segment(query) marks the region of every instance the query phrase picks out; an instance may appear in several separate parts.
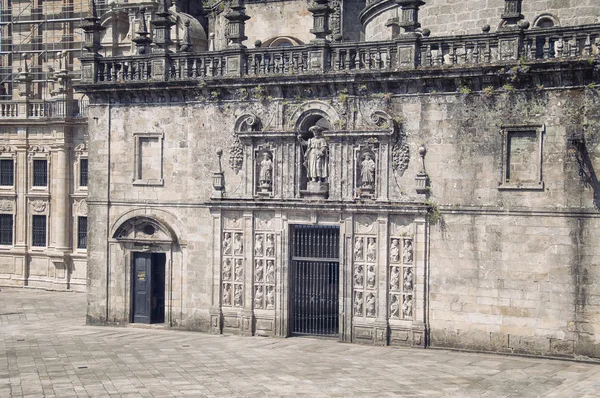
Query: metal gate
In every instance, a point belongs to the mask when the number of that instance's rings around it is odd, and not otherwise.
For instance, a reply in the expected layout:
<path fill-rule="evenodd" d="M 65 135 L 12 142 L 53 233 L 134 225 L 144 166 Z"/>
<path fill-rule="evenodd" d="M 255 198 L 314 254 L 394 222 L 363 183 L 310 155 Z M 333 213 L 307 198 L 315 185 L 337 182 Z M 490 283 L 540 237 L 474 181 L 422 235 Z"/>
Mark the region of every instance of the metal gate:
<path fill-rule="evenodd" d="M 299 225 L 293 225 L 291 232 L 292 236 L 291 259 L 291 311 L 292 315 L 291 326 L 292 334 L 327 335 L 338 335 L 339 295 L 339 228 L 327 226 Z"/>

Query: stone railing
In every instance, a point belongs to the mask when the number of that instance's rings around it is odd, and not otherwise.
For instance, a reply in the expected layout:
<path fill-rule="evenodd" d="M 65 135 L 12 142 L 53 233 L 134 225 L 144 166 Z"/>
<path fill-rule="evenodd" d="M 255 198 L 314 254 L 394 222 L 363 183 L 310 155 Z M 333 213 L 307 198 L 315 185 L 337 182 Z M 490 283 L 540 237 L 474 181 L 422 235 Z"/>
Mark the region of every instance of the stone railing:
<path fill-rule="evenodd" d="M 326 45 L 307 45 L 291 47 L 243 49 L 192 53 L 155 54 L 105 58 L 83 56 L 83 84 L 94 83 L 198 80 L 223 77 L 297 75 L 343 71 L 349 73 L 375 71 L 389 71 L 427 67 L 462 65 L 477 65 L 511 63 L 521 60 L 525 61 L 597 57 L 600 53 L 600 24 L 572 27 L 523 30 L 519 29 L 472 35 L 437 37 L 401 36 L 395 41 L 333 43 Z"/>
<path fill-rule="evenodd" d="M 87 101 L 70 100 L 60 99 L 48 101 L 35 99 L 33 100 L 0 101 L 0 119 L 24 119 L 47 118 L 78 118 L 87 117 Z"/>

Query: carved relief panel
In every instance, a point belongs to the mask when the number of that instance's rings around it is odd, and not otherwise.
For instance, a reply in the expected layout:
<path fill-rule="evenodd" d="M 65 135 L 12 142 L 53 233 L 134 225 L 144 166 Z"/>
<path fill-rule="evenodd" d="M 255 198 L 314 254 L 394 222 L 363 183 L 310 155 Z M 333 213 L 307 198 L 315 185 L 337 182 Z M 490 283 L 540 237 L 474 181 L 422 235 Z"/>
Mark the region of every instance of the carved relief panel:
<path fill-rule="evenodd" d="M 244 269 L 245 265 L 244 252 L 244 236 L 242 228 L 242 218 L 235 215 L 224 219 L 224 227 L 222 235 L 222 259 L 221 268 L 222 296 L 221 303 L 223 307 L 243 307 L 244 295 Z"/>
<path fill-rule="evenodd" d="M 414 282 L 415 278 L 414 243 L 414 236 L 411 224 L 405 226 L 401 226 L 397 224 L 392 224 L 389 245 L 389 289 L 390 293 L 389 304 L 389 313 L 390 319 L 409 320 L 413 320 L 414 314 Z"/>
<path fill-rule="evenodd" d="M 356 221 L 355 226 L 355 234 L 353 240 L 353 311 L 354 317 L 376 318 L 377 306 L 377 255 L 378 255 L 375 217 L 369 216 L 359 216 Z"/>

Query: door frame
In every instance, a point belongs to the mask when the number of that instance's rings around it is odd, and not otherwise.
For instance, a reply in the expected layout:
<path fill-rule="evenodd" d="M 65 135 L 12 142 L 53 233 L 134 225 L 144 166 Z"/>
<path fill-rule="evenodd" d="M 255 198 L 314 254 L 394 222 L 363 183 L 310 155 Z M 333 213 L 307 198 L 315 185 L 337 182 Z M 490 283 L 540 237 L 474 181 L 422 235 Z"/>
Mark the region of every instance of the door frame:
<path fill-rule="evenodd" d="M 150 265 L 149 270 L 146 270 L 150 284 L 147 289 L 147 293 L 149 294 L 148 302 L 149 308 L 149 322 L 146 324 L 162 323 L 166 323 L 166 312 L 167 304 L 166 300 L 167 286 L 167 260 L 166 253 L 161 251 L 131 251 L 130 278 L 130 309 L 129 323 L 135 323 L 135 301 L 136 291 L 135 286 L 137 278 L 135 277 L 136 269 L 135 260 L 136 262 L 137 255 L 148 255 L 150 258 Z M 152 306 L 152 302 L 155 296 L 153 294 L 155 268 L 158 263 L 156 260 L 159 255 L 164 255 L 164 263 L 162 267 L 163 271 L 163 318 L 162 322 L 157 322 L 153 319 Z"/>

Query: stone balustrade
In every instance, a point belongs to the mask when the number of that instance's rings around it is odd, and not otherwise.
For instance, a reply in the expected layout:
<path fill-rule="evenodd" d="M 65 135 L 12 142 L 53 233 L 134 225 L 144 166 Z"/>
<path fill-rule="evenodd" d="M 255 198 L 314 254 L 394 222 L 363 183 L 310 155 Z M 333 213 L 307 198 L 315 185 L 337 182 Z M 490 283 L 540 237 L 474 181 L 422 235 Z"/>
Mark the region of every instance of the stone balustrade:
<path fill-rule="evenodd" d="M 22 119 L 45 118 L 76 118 L 87 117 L 87 100 L 75 100 L 71 101 L 63 99 L 58 99 L 49 101 L 32 99 L 34 100 L 0 101 L 0 119 Z"/>
<path fill-rule="evenodd" d="M 208 52 L 140 55 L 125 57 L 82 57 L 84 71 L 82 83 L 124 83 L 146 81 L 175 81 L 227 77 L 297 75 L 343 71 L 350 72 L 389 71 L 439 66 L 500 64 L 524 61 L 594 57 L 600 55 L 600 24 L 572 27 L 558 27 L 543 29 L 501 31 L 471 35 L 439 37 L 401 36 L 396 40 L 373 42 L 352 42 L 302 45 L 304 46 L 247 49 L 243 48 Z"/>

